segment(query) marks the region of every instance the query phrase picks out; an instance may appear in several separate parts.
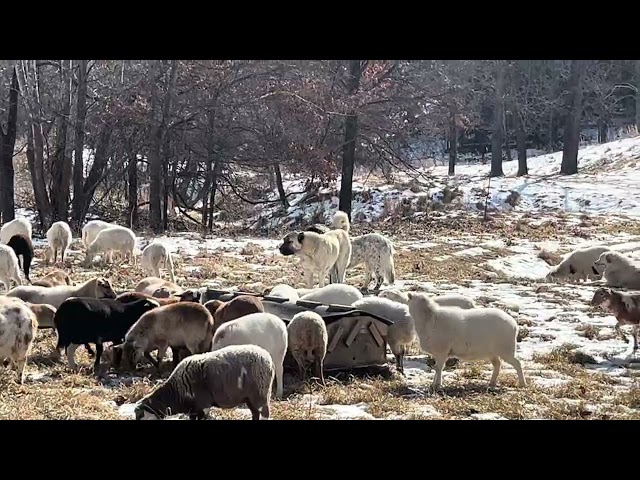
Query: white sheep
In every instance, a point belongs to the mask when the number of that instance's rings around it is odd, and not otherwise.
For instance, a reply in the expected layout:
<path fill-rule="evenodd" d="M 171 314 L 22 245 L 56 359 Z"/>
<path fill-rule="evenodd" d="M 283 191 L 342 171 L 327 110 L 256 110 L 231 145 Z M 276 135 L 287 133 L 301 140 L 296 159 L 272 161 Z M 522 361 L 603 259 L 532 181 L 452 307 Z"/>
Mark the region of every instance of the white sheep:
<path fill-rule="evenodd" d="M 0 229 L 0 244 L 7 244 L 11 238 L 15 235 L 22 234 L 31 240 L 32 236 L 32 226 L 30 222 L 25 218 L 19 217 L 4 224 Z"/>
<path fill-rule="evenodd" d="M 267 313 L 253 313 L 222 324 L 217 330 L 213 338 L 212 351 L 231 345 L 251 344 L 260 346 L 269 352 L 273 360 L 275 367 L 276 390 L 275 394 L 276 398 L 283 398 L 283 364 L 288 345 L 288 336 L 285 324 L 280 318 L 275 315 Z"/>
<path fill-rule="evenodd" d="M 160 277 L 160 271 L 159 267 L 161 263 L 168 271 L 171 282 L 175 282 L 174 266 L 171 253 L 165 244 L 158 241 L 154 241 L 146 246 L 142 251 L 141 260 L 141 266 L 147 274 L 156 277 Z"/>
<path fill-rule="evenodd" d="M 65 299 L 72 297 L 116 298 L 116 294 L 109 280 L 102 277 L 98 277 L 89 280 L 77 286 L 65 285 L 49 287 L 39 286 L 22 286 L 14 288 L 7 293 L 7 297 L 16 297 L 26 302 L 34 304 L 47 304 L 57 309 Z"/>
<path fill-rule="evenodd" d="M 111 226 L 99 232 L 92 243 L 88 246 L 85 261 L 85 265 L 90 265 L 95 255 L 100 253 L 108 257 L 109 261 L 112 261 L 112 256 L 114 251 L 121 252 L 124 258 L 128 257 L 135 266 L 136 262 L 135 250 L 136 244 L 136 240 L 134 232 L 128 228 L 119 226 Z"/>
<path fill-rule="evenodd" d="M 449 294 L 445 295 L 440 295 L 433 297 L 433 300 L 441 306 L 448 306 L 466 309 L 476 308 L 476 305 L 474 301 L 468 297 L 457 294 Z M 398 303 L 407 304 L 408 302 L 408 296 L 406 292 L 403 292 L 395 288 L 391 288 L 380 292 L 378 297 L 388 299 Z"/>
<path fill-rule="evenodd" d="M 342 283 L 334 283 L 314 290 L 300 297 L 300 300 L 305 301 L 310 301 L 320 303 L 327 305 L 350 305 L 354 302 L 363 298 L 362 293 L 356 287 Z"/>
<path fill-rule="evenodd" d="M 608 251 L 610 252 L 603 252 L 593 265 L 595 272 L 602 274 L 608 286 L 629 289 L 640 289 L 640 266 L 624 255 L 618 252 Z"/>
<path fill-rule="evenodd" d="M 6 245 L 0 243 L 0 281 L 4 284 L 7 291 L 9 291 L 11 287 L 11 279 L 19 286 L 23 285 L 20 275 L 20 268 L 18 258 L 13 249 Z"/>
<path fill-rule="evenodd" d="M 279 284 L 272 288 L 268 295 L 269 296 L 285 298 L 292 302 L 296 302 L 300 297 L 296 289 L 288 285 L 284 284 Z"/>
<path fill-rule="evenodd" d="M 441 307 L 425 293 L 408 292 L 408 306 L 422 350 L 432 355 L 435 361 L 435 377 L 432 385 L 434 389 L 441 387 L 442 370 L 447 360 L 452 357 L 465 361 L 491 360 L 493 371 L 489 386 L 494 388 L 501 366 L 501 359 L 513 366 L 518 374 L 519 386 L 524 387 L 526 383 L 521 364 L 516 356 L 518 325 L 512 316 L 497 308 L 476 308 L 467 310 L 454 307 Z"/>
<path fill-rule="evenodd" d="M 151 420 L 181 413 L 188 414 L 190 419 L 195 420 L 204 419 L 211 407 L 228 409 L 246 403 L 252 414 L 252 420 L 270 419 L 270 399 L 275 367 L 270 354 L 263 348 L 253 345 L 232 345 L 216 351 L 193 355 L 181 360 L 168 379 L 152 392 L 143 398 L 135 407 L 136 420 Z"/>
<path fill-rule="evenodd" d="M 99 232 L 107 228 L 111 227 L 118 226 L 118 225 L 100 220 L 91 220 L 85 224 L 82 230 L 82 242 L 86 249 L 94 241 Z"/>
<path fill-rule="evenodd" d="M 16 366 L 18 377 L 21 384 L 24 383 L 25 375 L 24 371 L 27 360 L 31 350 L 38 326 L 36 316 L 26 304 L 19 299 L 7 297 L 0 297 L 0 359 L 8 359 L 10 363 Z"/>
<path fill-rule="evenodd" d="M 379 316 L 393 322 L 393 325 L 388 326 L 387 335 L 387 342 L 396 359 L 397 370 L 404 375 L 404 368 L 403 361 L 407 348 L 415 341 L 416 334 L 413 320 L 406 305 L 391 300 L 386 298 L 376 297 L 366 297 L 352 304 L 353 308 L 368 313 Z"/>
<path fill-rule="evenodd" d="M 560 263 L 556 266 L 546 275 L 545 279 L 548 280 L 558 279 L 585 280 L 589 279 L 596 280 L 600 278 L 600 275 L 593 271 L 593 265 L 598 259 L 602 253 L 611 251 L 608 247 L 602 246 L 594 246 L 575 250 L 565 255 Z"/>
<path fill-rule="evenodd" d="M 58 250 L 60 252 L 61 258 L 61 262 L 64 262 L 67 249 L 72 244 L 72 232 L 68 224 L 63 221 L 59 221 L 52 224 L 46 234 L 49 246 L 45 254 L 45 260 L 48 264 L 51 260 L 52 255 L 53 257 L 53 262 L 56 263 Z"/>
<path fill-rule="evenodd" d="M 306 376 L 305 363 L 313 363 L 316 376 L 320 379 L 322 385 L 325 385 L 323 370 L 323 364 L 327 349 L 328 339 L 328 335 L 326 325 L 323 319 L 318 313 L 310 311 L 304 311 L 295 314 L 287 326 L 288 338 L 288 346 L 304 380 Z"/>

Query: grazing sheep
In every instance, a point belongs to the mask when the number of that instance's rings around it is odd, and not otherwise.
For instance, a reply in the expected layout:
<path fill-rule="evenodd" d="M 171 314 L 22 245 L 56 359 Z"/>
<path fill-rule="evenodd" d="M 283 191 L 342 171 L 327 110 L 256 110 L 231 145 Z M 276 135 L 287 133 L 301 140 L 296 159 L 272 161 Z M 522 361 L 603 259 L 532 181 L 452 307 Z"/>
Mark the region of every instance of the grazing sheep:
<path fill-rule="evenodd" d="M 93 343 L 97 346 L 94 364 L 94 372 L 98 372 L 104 342 L 121 343 L 130 327 L 146 312 L 159 307 L 158 301 L 151 299 L 142 299 L 129 303 L 123 303 L 113 299 L 80 298 L 74 297 L 64 301 L 57 310 L 54 319 L 54 323 L 58 337 L 56 348 L 59 357 L 62 352 L 62 348 L 66 349 L 69 367 L 73 370 L 78 369 L 75 360 L 75 351 L 78 345 Z"/>
<path fill-rule="evenodd" d="M 288 285 L 284 284 L 278 284 L 267 294 L 270 296 L 283 298 L 287 298 L 289 301 L 293 302 L 297 301 L 300 297 L 296 289 Z"/>
<path fill-rule="evenodd" d="M 72 285 L 71 279 L 67 273 L 62 270 L 54 270 L 39 280 L 31 284 L 34 286 L 39 286 L 48 287 L 66 285 Z"/>
<path fill-rule="evenodd" d="M 252 295 L 240 295 L 227 302 L 220 302 L 212 314 L 214 318 L 214 332 L 223 324 L 228 322 L 250 314 L 264 312 L 264 306 L 260 298 Z M 210 305 L 209 310 L 211 312 L 212 305 Z"/>
<path fill-rule="evenodd" d="M 227 409 L 246 404 L 252 414 L 252 420 L 269 419 L 271 390 L 274 376 L 274 363 L 269 353 L 263 348 L 253 345 L 232 345 L 216 351 L 193 355 L 182 360 L 164 383 L 139 401 L 135 409 L 136 420 L 145 420 L 160 419 L 179 413 L 188 414 L 191 420 L 204 419 L 210 407 Z"/>
<path fill-rule="evenodd" d="M 638 348 L 638 330 L 640 327 L 640 293 L 634 293 L 620 292 L 607 288 L 598 288 L 595 292 L 590 305 L 602 307 L 617 318 L 616 330 L 621 334 L 625 336 L 620 327 L 626 325 L 633 325 L 633 338 L 634 342 L 633 349 L 634 353 Z"/>
<path fill-rule="evenodd" d="M 558 279 L 569 279 L 574 281 L 591 279 L 594 280 L 600 279 L 601 275 L 594 271 L 593 266 L 594 262 L 597 261 L 601 254 L 605 252 L 611 251 L 608 247 L 600 246 L 594 246 L 575 250 L 565 255 L 562 261 L 549 272 L 545 277 L 546 281 Z"/>
<path fill-rule="evenodd" d="M 57 309 L 47 304 L 34 304 L 27 302 L 25 302 L 32 311 L 36 316 L 38 327 L 38 329 L 47 328 L 55 328 L 54 321 L 54 317 Z"/>
<path fill-rule="evenodd" d="M 364 264 L 365 270 L 365 277 L 363 285 L 364 290 L 368 288 L 374 276 L 376 281 L 374 289 L 377 292 L 385 281 L 389 285 L 395 284 L 395 269 L 394 258 L 395 250 L 391 241 L 382 235 L 377 233 L 370 233 L 368 234 L 351 238 L 352 252 L 349 268 L 353 268 L 360 264 Z"/>
<path fill-rule="evenodd" d="M 441 306 L 459 307 L 460 308 L 467 309 L 476 308 L 475 302 L 471 299 L 465 296 L 456 294 L 449 294 L 447 295 L 440 295 L 432 297 L 433 300 Z M 380 292 L 378 297 L 382 298 L 386 298 L 398 303 L 407 304 L 408 302 L 408 297 L 407 293 L 392 288 Z"/>
<path fill-rule="evenodd" d="M 137 284 L 134 291 L 145 293 L 153 296 L 157 298 L 166 298 L 183 292 L 183 289 L 175 283 L 155 277 L 146 277 Z"/>
<path fill-rule="evenodd" d="M 465 361 L 490 360 L 493 366 L 493 372 L 489 385 L 494 388 L 501 366 L 501 359 L 513 366 L 518 374 L 519 386 L 524 387 L 526 383 L 520 362 L 516 356 L 518 325 L 512 316 L 497 308 L 476 308 L 467 310 L 454 307 L 441 307 L 425 293 L 408 292 L 408 306 L 422 350 L 432 355 L 435 361 L 435 375 L 433 383 L 433 389 L 441 387 L 442 371 L 446 361 L 452 357 Z"/>
<path fill-rule="evenodd" d="M 7 245 L 13 249 L 19 260 L 22 256 L 22 265 L 25 277 L 30 283 L 29 271 L 34 256 L 34 250 L 32 242 L 30 238 L 22 234 L 17 234 L 12 236 Z"/>
<path fill-rule="evenodd" d="M 124 343 L 115 347 L 122 350 L 122 354 L 128 359 L 129 363 L 134 365 L 141 355 L 150 360 L 160 372 L 162 360 L 168 348 L 172 347 L 174 368 L 178 365 L 179 357 L 176 353 L 179 347 L 187 348 L 190 354 L 203 353 L 211 350 L 213 334 L 213 318 L 207 309 L 201 304 L 192 302 L 180 302 L 161 306 L 144 314 L 126 333 Z M 153 360 L 149 353 L 157 348 L 157 361 Z"/>
<path fill-rule="evenodd" d="M 315 312 L 310 311 L 306 311 L 295 314 L 287 326 L 288 338 L 288 347 L 299 368 L 304 381 L 306 377 L 305 363 L 313 363 L 316 376 L 321 380 L 322 385 L 325 385 L 323 370 L 323 364 L 327 349 L 328 337 L 326 325 L 322 317 Z"/>
<path fill-rule="evenodd" d="M 166 245 L 158 241 L 154 241 L 145 247 L 142 252 L 141 259 L 141 266 L 146 273 L 160 278 L 160 272 L 159 265 L 162 264 L 168 271 L 171 282 L 175 282 L 175 278 L 173 262 L 171 254 Z"/>
<path fill-rule="evenodd" d="M 19 217 L 4 224 L 0 229 L 0 244 L 8 244 L 9 240 L 15 235 L 21 234 L 25 236 L 30 239 L 32 238 L 32 226 L 30 222 L 25 218 Z"/>
<path fill-rule="evenodd" d="M 640 289 L 640 268 L 629 258 L 617 252 L 603 252 L 593 265 L 593 271 L 598 274 L 602 274 L 608 286 L 613 287 L 632 289 Z"/>
<path fill-rule="evenodd" d="M 71 297 L 79 297 L 116 299 L 116 294 L 109 280 L 102 277 L 98 277 L 89 280 L 77 286 L 65 285 L 49 287 L 37 286 L 23 286 L 17 287 L 8 292 L 6 296 L 17 297 L 26 302 L 37 304 L 49 304 L 55 308 L 59 308 L 63 301 Z"/>
<path fill-rule="evenodd" d="M 20 384 L 24 383 L 25 375 L 24 371 L 27 360 L 31 350 L 38 326 L 35 314 L 31 310 L 25 303 L 18 299 L 4 297 L 0 297 L 0 359 L 8 359 L 11 366 L 15 364 Z"/>
<path fill-rule="evenodd" d="M 91 220 L 85 224 L 82 230 L 82 241 L 86 249 L 94 241 L 99 232 L 109 227 L 118 226 L 115 224 L 99 220 Z"/>
<path fill-rule="evenodd" d="M 215 322 L 215 313 L 221 305 L 222 306 L 225 302 L 218 300 L 210 300 L 206 302 L 205 301 L 204 305 L 214 318 L 214 324 Z"/>
<path fill-rule="evenodd" d="M 385 298 L 377 297 L 366 297 L 352 304 L 353 308 L 368 313 L 379 316 L 394 323 L 388 327 L 387 334 L 387 342 L 396 359 L 396 365 L 399 372 L 404 375 L 404 368 L 403 361 L 408 347 L 414 342 L 416 334 L 414 326 L 414 322 L 409 312 L 407 305 Z"/>
<path fill-rule="evenodd" d="M 199 297 L 195 295 L 193 290 L 187 290 L 181 294 L 166 298 L 157 298 L 145 293 L 139 292 L 125 292 L 117 296 L 115 299 L 124 303 L 129 303 L 144 298 L 154 299 L 158 302 L 160 306 L 176 303 L 181 302 L 179 301 L 199 302 Z"/>
<path fill-rule="evenodd" d="M 321 303 L 327 305 L 350 305 L 354 302 L 362 299 L 363 297 L 362 293 L 355 287 L 345 284 L 337 283 L 324 286 L 300 297 L 300 300 L 305 301 L 309 301 Z"/>
<path fill-rule="evenodd" d="M 136 258 L 134 252 L 136 244 L 136 240 L 134 232 L 128 228 L 119 226 L 111 226 L 100 231 L 97 235 L 94 240 L 87 248 L 85 261 L 85 265 L 90 265 L 95 255 L 99 253 L 107 257 L 109 262 L 113 262 L 113 251 L 121 252 L 124 258 L 128 258 L 135 266 Z"/>
<path fill-rule="evenodd" d="M 0 281 L 4 284 L 7 291 L 10 292 L 11 284 L 11 279 L 19 286 L 23 285 L 20 277 L 19 262 L 17 257 L 13 249 L 7 245 L 0 244 Z"/>
<path fill-rule="evenodd" d="M 283 321 L 275 315 L 264 312 L 244 316 L 221 325 L 214 334 L 212 350 L 217 350 L 230 345 L 236 345 L 251 344 L 260 346 L 269 352 L 275 366 L 276 398 L 282 398 L 283 392 L 283 363 L 287 348 L 287 330 Z"/>
<path fill-rule="evenodd" d="M 45 254 L 45 261 L 49 264 L 53 256 L 53 263 L 56 264 L 58 251 L 60 252 L 61 262 L 65 263 L 66 252 L 72 241 L 72 232 L 68 224 L 63 221 L 59 221 L 52 224 L 52 225 L 48 230 L 46 234 L 49 246 Z"/>

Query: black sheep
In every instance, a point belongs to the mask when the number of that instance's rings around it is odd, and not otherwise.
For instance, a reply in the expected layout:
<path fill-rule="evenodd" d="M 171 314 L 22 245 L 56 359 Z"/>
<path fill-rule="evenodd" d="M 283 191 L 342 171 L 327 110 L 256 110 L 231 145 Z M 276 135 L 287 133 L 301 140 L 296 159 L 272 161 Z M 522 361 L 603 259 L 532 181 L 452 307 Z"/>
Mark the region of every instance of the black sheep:
<path fill-rule="evenodd" d="M 103 350 L 103 342 L 123 343 L 125 335 L 131 326 L 146 312 L 160 305 L 155 299 L 142 299 L 129 303 L 123 303 L 114 299 L 102 299 L 73 297 L 64 301 L 57 310 L 54 319 L 54 323 L 58 337 L 56 348 L 60 353 L 65 348 L 70 368 L 76 369 L 75 359 L 75 350 L 78 345 L 92 343 L 96 344 L 96 355 L 94 363 L 94 371 L 97 372 Z"/>
<path fill-rule="evenodd" d="M 30 282 L 29 272 L 32 260 L 34 256 L 34 250 L 32 242 L 30 238 L 22 234 L 16 234 L 11 237 L 7 245 L 12 248 L 21 263 L 26 279 Z M 23 259 L 20 259 L 21 255 Z"/>

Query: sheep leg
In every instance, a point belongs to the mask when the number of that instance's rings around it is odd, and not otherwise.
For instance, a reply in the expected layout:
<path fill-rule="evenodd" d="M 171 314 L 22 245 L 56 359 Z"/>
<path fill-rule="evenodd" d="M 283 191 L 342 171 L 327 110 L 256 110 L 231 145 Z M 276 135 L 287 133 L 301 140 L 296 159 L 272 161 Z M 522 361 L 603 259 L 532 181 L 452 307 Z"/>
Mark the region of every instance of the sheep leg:
<path fill-rule="evenodd" d="M 496 385 L 497 379 L 500 372 L 501 366 L 501 361 L 499 357 L 495 356 L 490 359 L 493 366 L 493 371 L 491 379 L 489 383 L 489 388 L 494 388 Z"/>
<path fill-rule="evenodd" d="M 91 347 L 90 344 L 87 343 L 83 345 L 85 346 L 85 347 L 89 356 L 92 357 L 96 354 L 95 353 Z"/>
<path fill-rule="evenodd" d="M 365 277 L 363 285 L 363 289 L 368 290 L 369 288 L 369 286 L 372 280 L 372 273 L 368 266 L 366 266 L 365 269 L 366 270 Z"/>
<path fill-rule="evenodd" d="M 518 384 L 520 388 L 526 386 L 526 381 L 523 372 L 522 368 L 521 363 L 515 356 L 505 357 L 503 355 L 502 359 L 509 364 L 514 367 L 517 373 L 519 381 Z"/>
<path fill-rule="evenodd" d="M 206 416 L 203 410 L 200 410 L 192 413 L 190 413 L 189 418 L 191 420 L 204 420 Z"/>
<path fill-rule="evenodd" d="M 434 370 L 435 374 L 434 379 L 432 384 L 432 388 L 434 391 L 442 386 L 442 372 L 446 362 L 447 358 L 446 356 L 434 356 L 435 362 Z"/>
<path fill-rule="evenodd" d="M 282 398 L 283 394 L 283 366 L 282 362 L 278 362 L 280 363 L 276 363 L 275 368 L 276 390 L 276 395 L 275 393 L 276 398 Z"/>
<path fill-rule="evenodd" d="M 94 369 L 94 373 L 97 373 L 99 369 L 101 356 L 103 352 L 103 345 L 100 341 L 96 341 L 96 351 L 94 364 L 93 369 Z"/>
<path fill-rule="evenodd" d="M 150 352 L 146 351 L 145 351 L 143 355 L 145 358 L 151 362 L 153 366 L 157 367 L 158 366 L 158 362 L 151 356 Z"/>
<path fill-rule="evenodd" d="M 298 366 L 300 373 L 301 378 L 303 382 L 306 380 L 306 369 L 303 360 L 297 354 L 294 358 Z"/>
<path fill-rule="evenodd" d="M 261 418 L 265 420 L 268 420 L 270 417 L 270 408 L 268 402 L 268 398 L 261 408 Z"/>
<path fill-rule="evenodd" d="M 78 366 L 75 362 L 75 352 L 79 345 L 80 344 L 69 344 L 66 348 L 67 357 L 68 361 L 69 368 L 76 371 L 78 370 Z"/>
<path fill-rule="evenodd" d="M 20 358 L 15 361 L 16 368 L 18 376 L 19 382 L 21 384 L 23 384 L 25 379 L 25 374 L 26 358 Z"/>
<path fill-rule="evenodd" d="M 637 350 L 638 348 L 638 326 L 634 326 L 633 329 L 633 338 L 634 342 L 633 346 L 633 350 L 634 354 Z"/>
<path fill-rule="evenodd" d="M 315 375 L 319 378 L 322 385 L 326 387 L 326 385 L 323 373 L 323 369 L 322 360 L 320 357 L 316 356 L 315 361 Z"/>
<path fill-rule="evenodd" d="M 404 367 L 403 363 L 404 355 L 403 353 L 394 354 L 394 355 L 396 360 L 396 367 L 399 373 L 404 376 Z"/>
<path fill-rule="evenodd" d="M 252 415 L 252 420 L 259 420 L 260 418 L 260 409 L 256 408 L 253 402 L 251 402 L 248 398 L 245 402 Z"/>
<path fill-rule="evenodd" d="M 157 365 L 156 365 L 158 372 L 161 372 L 161 368 L 162 360 L 166 353 L 168 346 L 169 345 L 162 345 L 158 348 L 157 353 Z"/>

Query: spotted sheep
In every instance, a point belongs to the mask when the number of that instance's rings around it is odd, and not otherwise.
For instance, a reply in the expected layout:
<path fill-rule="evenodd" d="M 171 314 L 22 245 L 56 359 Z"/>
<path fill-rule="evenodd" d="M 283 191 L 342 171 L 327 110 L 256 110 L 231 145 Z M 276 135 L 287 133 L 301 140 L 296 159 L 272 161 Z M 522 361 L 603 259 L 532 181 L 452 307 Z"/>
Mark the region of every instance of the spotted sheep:
<path fill-rule="evenodd" d="M 9 361 L 9 365 L 15 365 L 20 384 L 24 383 L 25 375 L 25 366 L 33 344 L 38 329 L 36 316 L 28 306 L 19 299 L 4 296 L 0 298 L 0 359 L 5 358 Z"/>

